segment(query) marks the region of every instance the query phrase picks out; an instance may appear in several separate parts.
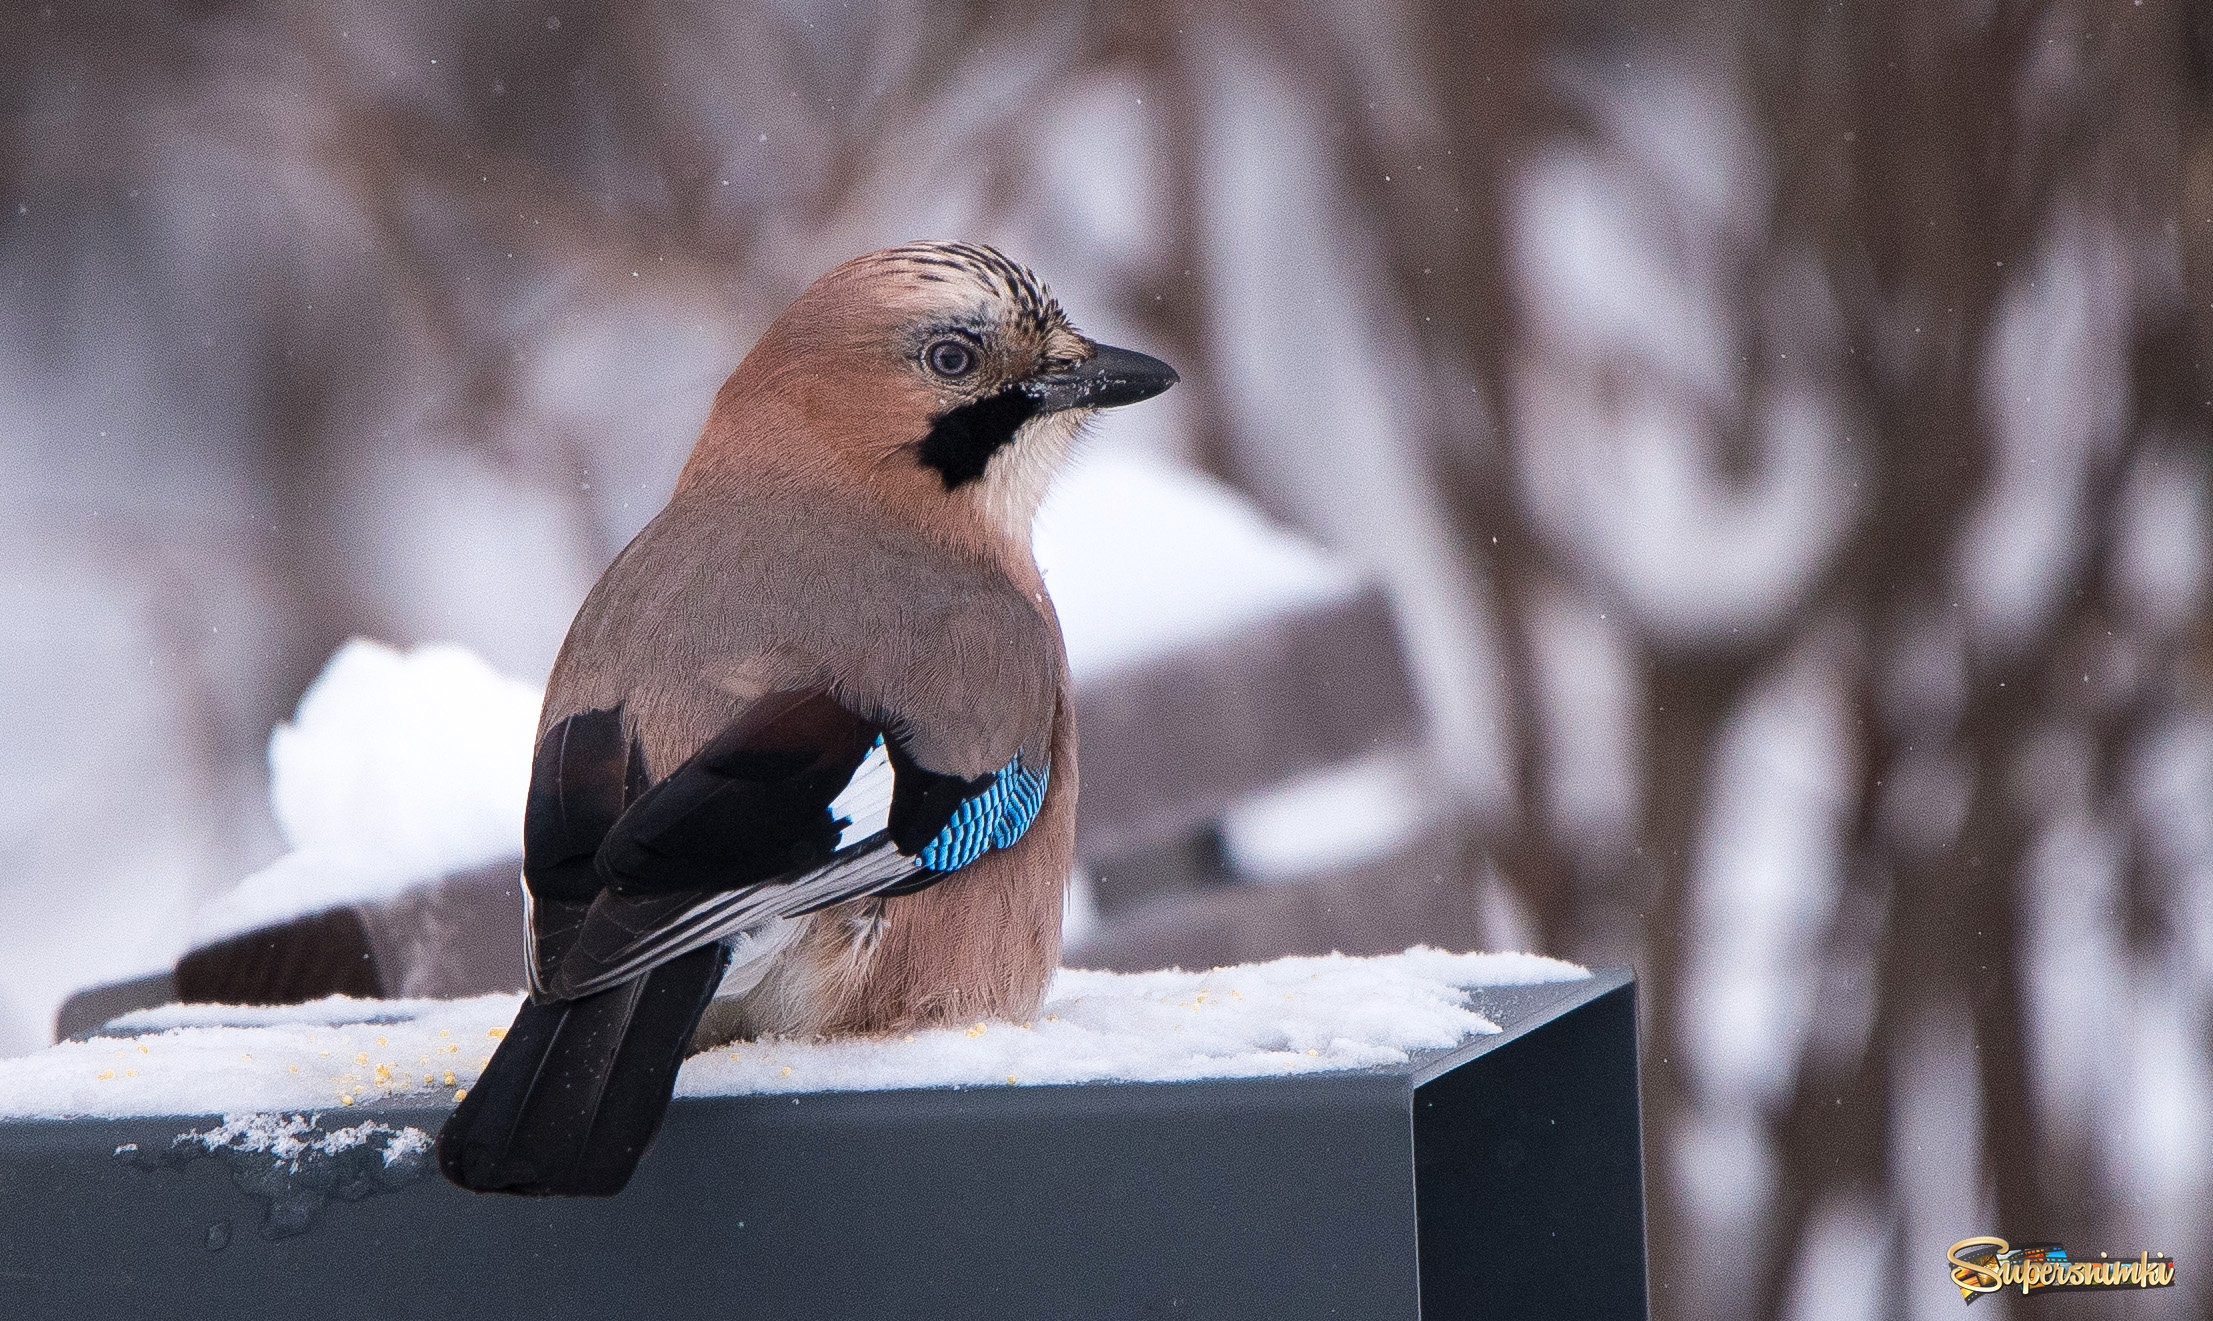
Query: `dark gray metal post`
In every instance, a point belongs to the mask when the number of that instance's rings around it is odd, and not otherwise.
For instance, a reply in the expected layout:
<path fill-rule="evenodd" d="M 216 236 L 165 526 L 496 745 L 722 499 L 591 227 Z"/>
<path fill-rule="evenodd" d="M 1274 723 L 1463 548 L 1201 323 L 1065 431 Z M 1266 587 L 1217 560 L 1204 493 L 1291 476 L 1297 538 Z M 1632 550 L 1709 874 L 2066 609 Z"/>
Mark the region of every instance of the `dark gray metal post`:
<path fill-rule="evenodd" d="M 1266 1318 L 1643 1317 L 1645 1288 L 1632 986 L 1624 971 L 1582 981 L 1475 993 L 1507 1031 L 1391 1069 L 1265 1079 L 681 1099 L 631 1187 L 616 1200 L 572 1202 L 475 1197 L 448 1187 L 420 1155 L 385 1160 L 389 1137 L 293 1168 L 262 1154 L 171 1150 L 174 1136 L 212 1121 L 187 1118 L 0 1123 L 0 1316 L 293 1318 L 332 1310 L 384 1318 L 1023 1318 Z M 434 1133 L 442 1109 L 345 1110 L 321 1116 L 326 1131 L 367 1122 Z"/>

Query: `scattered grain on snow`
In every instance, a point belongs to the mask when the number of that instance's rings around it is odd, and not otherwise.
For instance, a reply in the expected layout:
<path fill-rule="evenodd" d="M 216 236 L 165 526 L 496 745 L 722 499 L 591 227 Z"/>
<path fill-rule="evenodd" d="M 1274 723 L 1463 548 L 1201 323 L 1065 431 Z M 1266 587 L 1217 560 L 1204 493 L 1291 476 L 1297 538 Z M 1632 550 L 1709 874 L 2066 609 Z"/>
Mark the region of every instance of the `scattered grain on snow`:
<path fill-rule="evenodd" d="M 978 1022 L 888 1038 L 811 1041 L 773 1039 L 720 1048 L 690 1059 L 679 1080 L 679 1095 L 705 1095 L 1080 1082 L 1102 1080 L 1164 1081 L 1360 1069 L 1404 1062 L 1413 1051 L 1448 1048 L 1497 1029 L 1467 1004 L 1466 988 L 1565 981 L 1588 975 L 1575 965 L 1528 954 L 1454 954 L 1419 948 L 1393 956 L 1296 958 L 1196 972 L 1174 970 L 1128 974 L 1063 969 L 1032 1023 Z M 168 1006 L 119 1018 L 107 1035 L 0 1062 L 0 1116 L 245 1114 L 254 1111 L 331 1111 L 357 1105 L 442 1104 L 474 1082 L 515 1012 L 517 996 L 493 995 L 461 1000 L 326 1000 L 294 1007 Z"/>
<path fill-rule="evenodd" d="M 935 1086 L 1067 1083 L 1101 1080 L 1170 1081 L 1359 1069 L 1401 1063 L 1415 1050 L 1449 1048 L 1498 1028 L 1466 1005 L 1465 987 L 1568 980 L 1588 974 L 1576 966 L 1529 954 L 1459 955 L 1418 948 L 1396 956 L 1298 958 L 1198 972 L 1175 970 L 1128 974 L 1063 970 L 1035 1019 L 1026 1024 L 991 1022 L 913 1033 L 911 1040 L 763 1041 L 708 1052 L 688 1062 L 678 1084 L 680 1096 Z"/>

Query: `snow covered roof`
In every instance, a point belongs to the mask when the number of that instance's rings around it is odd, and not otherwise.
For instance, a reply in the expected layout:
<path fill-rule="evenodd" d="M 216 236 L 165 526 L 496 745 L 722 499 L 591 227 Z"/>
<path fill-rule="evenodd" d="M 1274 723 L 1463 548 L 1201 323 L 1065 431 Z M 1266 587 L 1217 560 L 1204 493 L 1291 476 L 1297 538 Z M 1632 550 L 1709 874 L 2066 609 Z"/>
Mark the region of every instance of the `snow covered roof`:
<path fill-rule="evenodd" d="M 983 1022 L 892 1039 L 766 1040 L 717 1049 L 690 1059 L 679 1078 L 679 1096 L 1245 1077 L 1360 1069 L 1402 1063 L 1415 1051 L 1447 1049 L 1499 1028 L 1469 1006 L 1468 988 L 1569 981 L 1589 975 L 1576 965 L 1530 954 L 1457 954 L 1418 947 L 1399 955 L 1302 957 L 1202 971 L 1171 970 L 1132 974 L 1063 969 L 1032 1023 Z M 518 995 L 493 995 L 459 1000 L 328 1000 L 288 1007 L 169 1006 L 126 1015 L 100 1036 L 0 1062 L 0 1117 L 197 1115 L 445 1104 L 476 1078 L 516 1011 Z"/>

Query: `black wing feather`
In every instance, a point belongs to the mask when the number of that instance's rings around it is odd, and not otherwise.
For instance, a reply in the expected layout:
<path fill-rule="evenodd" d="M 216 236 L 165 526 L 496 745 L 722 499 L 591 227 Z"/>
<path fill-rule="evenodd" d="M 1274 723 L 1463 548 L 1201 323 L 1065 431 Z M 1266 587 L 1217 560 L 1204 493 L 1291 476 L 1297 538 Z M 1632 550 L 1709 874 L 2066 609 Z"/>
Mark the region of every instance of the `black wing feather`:
<path fill-rule="evenodd" d="M 524 869 L 534 895 L 541 899 L 588 902 L 602 886 L 593 864 L 602 841 L 636 794 L 642 790 L 646 772 L 636 743 L 624 737 L 620 707 L 576 713 L 555 724 L 540 740 L 534 758 L 524 826 Z"/>
<path fill-rule="evenodd" d="M 894 843 L 904 854 L 917 854 L 949 824 L 963 802 L 990 787 L 996 777 L 990 773 L 970 779 L 926 770 L 908 756 L 898 739 L 887 739 L 887 752 L 897 778 L 887 827 Z"/>
<path fill-rule="evenodd" d="M 736 888 L 821 864 L 837 849 L 840 828 L 828 809 L 878 737 L 879 728 L 847 711 L 822 689 L 768 695 L 748 707 L 734 723 L 663 780 L 651 787 L 602 833 L 596 869 L 608 888 L 627 896 Z"/>

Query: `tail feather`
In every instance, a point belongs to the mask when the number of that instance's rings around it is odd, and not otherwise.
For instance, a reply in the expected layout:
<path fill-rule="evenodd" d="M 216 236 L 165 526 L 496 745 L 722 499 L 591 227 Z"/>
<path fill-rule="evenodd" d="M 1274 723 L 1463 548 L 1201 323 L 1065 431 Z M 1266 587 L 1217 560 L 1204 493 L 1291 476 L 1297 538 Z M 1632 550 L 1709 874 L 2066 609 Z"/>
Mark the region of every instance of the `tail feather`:
<path fill-rule="evenodd" d="M 483 1074 L 442 1129 L 437 1145 L 440 1167 L 450 1181 L 472 1191 L 538 1195 L 612 1196 L 624 1187 L 662 1123 L 684 1053 L 729 961 L 728 949 L 718 943 L 692 951 L 624 984 L 570 1002 L 525 1004 Z"/>

